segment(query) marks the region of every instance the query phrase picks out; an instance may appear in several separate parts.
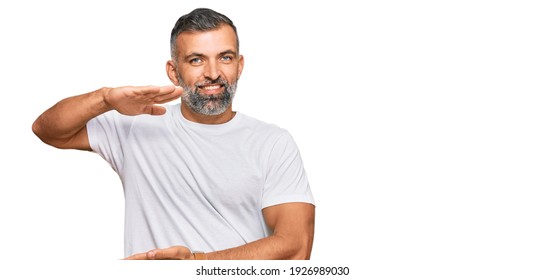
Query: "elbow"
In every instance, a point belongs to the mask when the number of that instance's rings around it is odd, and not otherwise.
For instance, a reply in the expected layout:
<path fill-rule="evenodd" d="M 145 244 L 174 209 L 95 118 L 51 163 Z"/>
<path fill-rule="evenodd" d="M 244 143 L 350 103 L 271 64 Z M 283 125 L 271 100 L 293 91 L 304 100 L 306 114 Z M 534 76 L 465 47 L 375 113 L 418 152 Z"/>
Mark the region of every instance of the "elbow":
<path fill-rule="evenodd" d="M 61 149 L 64 149 L 63 142 L 48 136 L 47 130 L 42 123 L 42 122 L 39 117 L 38 119 L 36 119 L 32 125 L 32 132 L 44 143 L 53 147 Z"/>
<path fill-rule="evenodd" d="M 312 244 L 310 240 L 309 242 L 306 242 L 300 245 L 298 249 L 291 259 L 294 260 L 309 260 L 311 255 L 312 248 Z"/>
<path fill-rule="evenodd" d="M 42 127 L 42 126 L 40 123 L 40 118 L 39 118 L 35 120 L 32 125 L 32 132 L 43 142 L 47 144 L 44 133 Z"/>
<path fill-rule="evenodd" d="M 309 260 L 310 258 L 310 253 L 306 250 L 302 250 L 292 255 L 288 260 Z"/>
<path fill-rule="evenodd" d="M 311 255 L 313 244 L 313 235 L 302 238 L 301 238 L 292 243 L 291 244 L 291 248 L 289 256 L 287 259 L 292 260 L 309 260 Z"/>

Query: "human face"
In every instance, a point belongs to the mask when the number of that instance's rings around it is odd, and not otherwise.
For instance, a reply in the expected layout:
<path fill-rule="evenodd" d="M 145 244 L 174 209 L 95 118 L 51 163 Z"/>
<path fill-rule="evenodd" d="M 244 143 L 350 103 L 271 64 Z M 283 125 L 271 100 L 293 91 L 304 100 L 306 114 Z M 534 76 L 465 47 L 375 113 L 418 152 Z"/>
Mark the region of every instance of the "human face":
<path fill-rule="evenodd" d="M 210 116 L 222 114 L 231 106 L 235 93 L 237 85 L 237 82 L 230 84 L 225 80 L 220 77 L 214 81 L 209 80 L 204 83 L 197 83 L 195 87 L 191 87 L 185 84 L 181 78 L 178 71 L 178 80 L 181 80 L 180 84 L 183 88 L 182 100 L 190 108 L 197 113 Z M 210 87 L 219 87 L 217 86 L 225 88 L 222 93 L 214 94 L 205 94 L 199 93 L 199 89 L 203 87 L 206 89 Z"/>
<path fill-rule="evenodd" d="M 184 32 L 179 35 L 176 41 L 178 52 L 174 61 L 167 62 L 167 72 L 172 82 L 185 88 L 182 99 L 185 104 L 195 112 L 206 115 L 217 115 L 231 109 L 232 101 L 235 93 L 237 81 L 241 74 L 243 67 L 243 56 L 238 54 L 237 49 L 236 36 L 233 29 L 227 25 L 222 25 L 218 29 L 200 32 Z"/>

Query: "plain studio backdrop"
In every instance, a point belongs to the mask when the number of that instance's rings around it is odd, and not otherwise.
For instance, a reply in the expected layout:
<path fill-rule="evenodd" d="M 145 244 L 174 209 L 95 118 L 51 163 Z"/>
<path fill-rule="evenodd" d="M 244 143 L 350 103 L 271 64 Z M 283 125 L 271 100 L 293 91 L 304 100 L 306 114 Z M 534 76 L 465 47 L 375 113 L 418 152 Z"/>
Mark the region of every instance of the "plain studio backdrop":
<path fill-rule="evenodd" d="M 124 1 L 5 1 L 0 4 L 2 105 L 0 112 L 2 157 L 0 196 L 0 254 L 3 279 L 95 279 L 104 275 L 139 278 L 169 275 L 190 280 L 201 263 L 153 262 L 122 262 L 123 252 L 124 200 L 120 179 L 103 159 L 90 152 L 58 150 L 41 143 L 31 132 L 31 124 L 39 114 L 63 98 L 108 86 L 170 84 L 164 69 L 169 56 L 169 33 L 178 17 L 198 7 L 209 7 L 229 16 L 238 27 L 245 67 L 234 103 L 235 110 L 288 129 L 298 143 L 316 201 L 316 232 L 311 262 L 209 262 L 204 265 L 277 267 L 287 271 L 289 266 L 349 266 L 350 274 L 336 279 L 542 279 L 544 258 L 543 147 L 544 10 L 537 1 Z M 277 278 L 294 278 L 285 274 Z"/>

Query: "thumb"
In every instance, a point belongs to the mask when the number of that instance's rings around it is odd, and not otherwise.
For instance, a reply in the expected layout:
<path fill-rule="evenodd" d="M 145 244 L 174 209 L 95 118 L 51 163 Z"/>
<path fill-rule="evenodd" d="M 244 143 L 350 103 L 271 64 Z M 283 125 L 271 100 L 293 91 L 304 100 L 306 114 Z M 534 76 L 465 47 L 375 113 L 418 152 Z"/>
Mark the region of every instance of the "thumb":
<path fill-rule="evenodd" d="M 162 115 L 166 113 L 166 108 L 165 108 L 161 106 L 153 105 L 149 107 L 148 106 L 148 111 L 147 113 L 151 115 Z"/>
<path fill-rule="evenodd" d="M 189 255 L 191 254 L 189 249 L 185 247 L 181 246 L 173 246 L 168 248 L 162 249 L 157 249 L 149 251 L 147 254 L 148 259 L 155 260 L 175 260 L 188 259 Z"/>
<path fill-rule="evenodd" d="M 153 250 L 146 253 L 146 255 L 147 259 L 150 260 L 155 260 L 157 256 L 157 251 L 159 250 Z"/>

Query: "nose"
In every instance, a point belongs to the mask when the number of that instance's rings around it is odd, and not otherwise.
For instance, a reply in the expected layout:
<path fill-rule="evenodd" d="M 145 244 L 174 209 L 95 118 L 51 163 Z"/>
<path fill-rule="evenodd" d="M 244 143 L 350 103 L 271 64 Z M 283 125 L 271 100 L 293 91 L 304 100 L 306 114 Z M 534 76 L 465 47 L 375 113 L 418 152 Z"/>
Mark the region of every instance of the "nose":
<path fill-rule="evenodd" d="M 212 81 L 217 79 L 220 75 L 217 63 L 217 62 L 212 60 L 207 63 L 204 73 L 205 78 L 212 80 Z"/>

